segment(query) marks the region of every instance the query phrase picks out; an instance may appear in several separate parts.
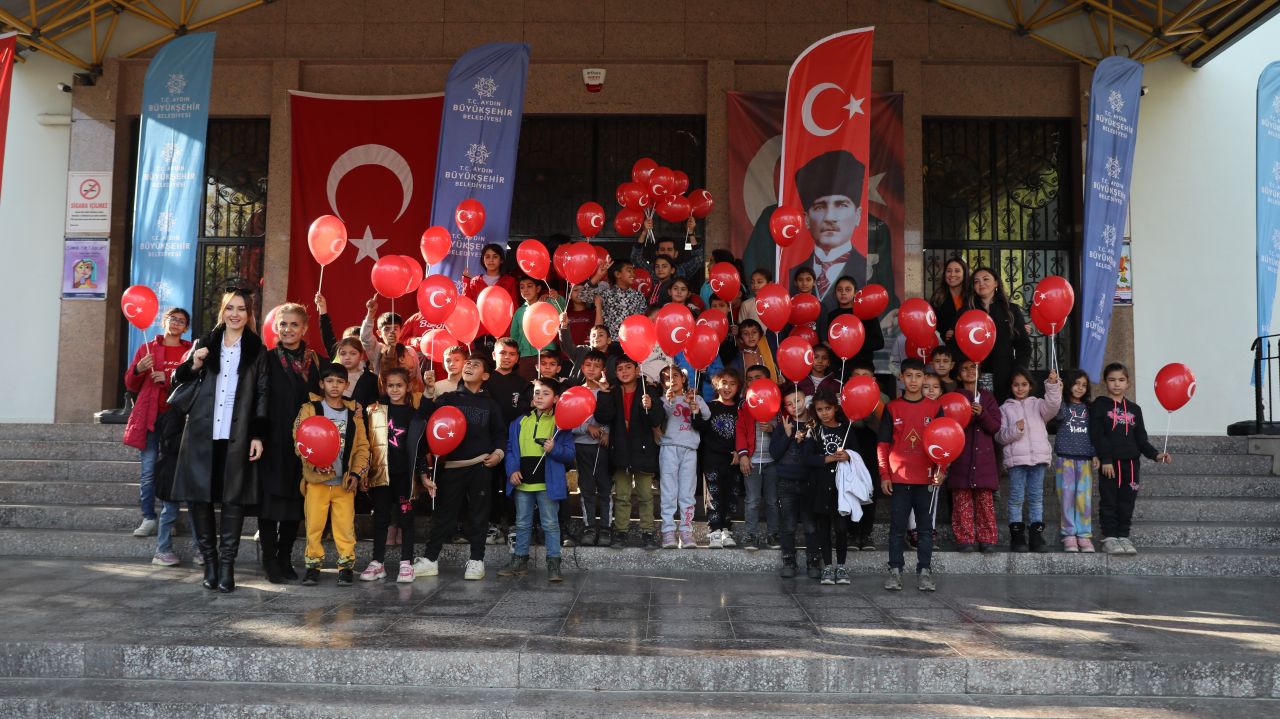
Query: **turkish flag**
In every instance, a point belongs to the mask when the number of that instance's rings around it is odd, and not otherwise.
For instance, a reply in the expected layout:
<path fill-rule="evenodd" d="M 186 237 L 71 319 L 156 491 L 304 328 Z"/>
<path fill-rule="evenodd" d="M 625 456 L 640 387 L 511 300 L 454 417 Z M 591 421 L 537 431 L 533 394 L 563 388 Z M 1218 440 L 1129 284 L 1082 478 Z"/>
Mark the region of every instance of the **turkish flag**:
<path fill-rule="evenodd" d="M 12 82 L 12 74 L 16 51 L 16 33 L 10 33 L 6 35 L 0 35 L 0 187 L 2 187 L 6 135 L 10 104 L 10 93 Z"/>
<path fill-rule="evenodd" d="M 864 28 L 833 34 L 809 47 L 794 61 L 788 77 L 779 188 L 779 203 L 806 211 L 806 223 L 792 244 L 780 251 L 779 268 L 785 270 L 801 264 L 815 265 L 815 238 L 818 245 L 816 258 L 837 263 L 832 275 L 847 274 L 859 279 L 866 276 L 868 179 L 873 28 Z M 829 288 L 820 272 L 817 293 L 829 305 Z"/>
<path fill-rule="evenodd" d="M 348 245 L 340 257 L 325 268 L 323 290 L 336 334 L 364 320 L 366 301 L 375 294 L 369 273 L 377 259 L 390 255 L 408 255 L 420 261 L 419 241 L 429 222 L 443 103 L 443 94 L 409 97 L 374 97 L 321 95 L 291 92 L 292 138 L 292 207 L 288 296 L 290 300 L 310 305 L 320 282 L 320 267 L 309 252 L 306 232 L 315 218 L 329 213 L 342 219 L 348 231 Z M 395 310 L 405 318 L 417 311 L 412 293 L 394 301 Z M 322 346 L 318 322 L 312 321 L 307 340 L 313 347 Z M 379 297 L 380 311 L 392 310 L 392 302 Z"/>

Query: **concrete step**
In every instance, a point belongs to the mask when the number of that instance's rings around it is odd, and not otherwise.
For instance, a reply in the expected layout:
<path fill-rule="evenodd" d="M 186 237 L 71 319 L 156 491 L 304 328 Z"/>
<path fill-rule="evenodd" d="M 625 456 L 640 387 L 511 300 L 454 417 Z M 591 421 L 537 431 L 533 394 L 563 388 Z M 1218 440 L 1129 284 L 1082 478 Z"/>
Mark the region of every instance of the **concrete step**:
<path fill-rule="evenodd" d="M 1249 498 L 1197 497 L 1177 497 L 1158 496 L 1142 498 L 1135 506 L 1134 521 L 1179 521 L 1222 522 L 1227 521 L 1280 523 L 1280 500 L 1271 497 Z"/>
<path fill-rule="evenodd" d="M 74 440 L 40 441 L 6 439 L 0 440 L 0 460 L 28 460 L 32 459 L 59 460 L 103 460 L 126 461 L 138 459 L 139 451 L 116 441 L 82 441 Z"/>
<path fill-rule="evenodd" d="M 1159 497 L 1193 496 L 1198 497 L 1261 497 L 1280 498 L 1280 476 L 1180 476 L 1166 475 L 1143 483 L 1141 491 L 1144 498 Z M 1046 484 L 1046 489 L 1052 483 L 1049 479 Z"/>
<path fill-rule="evenodd" d="M 1140 543 L 1140 554 L 1133 556 L 1061 553 L 1055 543 L 1051 552 L 1040 554 L 1013 554 L 1004 549 L 990 554 L 964 554 L 953 551 L 937 551 L 932 564 L 939 573 L 968 574 L 1022 574 L 1198 576 L 1280 576 L 1280 546 L 1253 548 L 1185 548 L 1149 547 Z M 781 564 L 779 550 L 746 551 L 741 549 L 647 550 L 636 548 L 580 547 L 563 549 L 566 570 L 742 572 L 775 573 Z M 137 538 L 125 531 L 54 530 L 0 527 L 0 556 L 147 559 L 155 553 L 155 537 Z M 879 544 L 877 551 L 849 551 L 846 563 L 854 573 L 876 574 L 884 570 L 887 554 L 885 543 Z M 442 567 L 459 570 L 470 552 L 466 545 L 445 544 L 441 556 Z M 255 562 L 259 556 L 250 531 L 246 531 L 240 546 L 239 562 Z M 486 547 L 486 563 L 495 567 L 506 562 L 510 553 L 505 544 Z M 192 558 L 190 535 L 183 525 L 181 538 L 173 543 L 178 554 L 185 562 Z M 357 561 L 361 566 L 369 560 L 372 542 L 362 539 L 356 546 Z M 295 562 L 301 566 L 305 540 L 299 540 L 294 553 Z M 400 547 L 387 547 L 387 560 L 398 562 Z M 336 556 L 332 543 L 326 543 L 326 562 L 331 564 Z M 545 549 L 534 546 L 532 555 L 541 558 Z M 420 540 L 414 554 L 423 548 Z"/>
<path fill-rule="evenodd" d="M 47 481 L 36 480 L 24 481 L 0 481 L 0 504 L 65 504 L 129 506 L 139 502 L 139 486 L 136 475 L 133 482 Z"/>
<path fill-rule="evenodd" d="M 771 717 L 787 719 L 856 715 L 873 719 L 965 719 L 983 717 L 1051 717 L 1100 719 L 1158 711 L 1162 715 L 1222 719 L 1279 710 L 1274 700 L 1216 698 L 1035 696 L 988 694 L 855 694 L 839 692 L 727 692 L 559 691 L 539 689 L 455 689 L 409 686 L 342 685 L 228 682 L 37 678 L 0 680 L 0 712 L 9 717 L 88 716 L 110 719 L 168 715 L 197 719 L 260 716 L 327 719 L 371 719 L 410 716 L 406 708 L 430 707 L 430 716 L 442 719 L 461 719 L 509 717 L 587 717 L 641 719 L 665 719 L 671 717 Z"/>
<path fill-rule="evenodd" d="M 0 461 L 0 481 L 32 481 L 36 480 L 53 481 L 102 482 L 137 482 L 140 474 L 140 466 L 136 451 L 133 457 L 126 461 L 75 460 L 63 459 L 9 459 Z"/>
<path fill-rule="evenodd" d="M 123 438 L 125 425 L 112 425 L 81 423 L 51 423 L 47 424 L 31 423 L 5 423 L 0 426 L 3 430 L 2 435 L 7 439 L 29 441 L 101 441 L 120 442 Z"/>
<path fill-rule="evenodd" d="M 83 530 L 115 532 L 133 531 L 141 520 L 141 514 L 138 506 L 103 506 L 48 504 L 0 504 L 0 527 L 60 530 Z M 245 532 L 250 535 L 257 531 L 256 518 L 247 517 L 244 526 Z M 178 525 L 181 530 L 188 526 L 187 511 L 184 505 L 180 510 Z"/>
<path fill-rule="evenodd" d="M 1270 475 L 1273 460 L 1270 456 L 1239 454 L 1220 455 L 1210 454 L 1191 454 L 1179 455 L 1175 453 L 1171 464 L 1158 464 L 1143 458 L 1140 473 L 1144 479 L 1149 476 L 1214 475 L 1244 476 L 1249 475 Z"/>
<path fill-rule="evenodd" d="M 1249 443 L 1247 437 L 1237 437 L 1221 435 L 1208 436 L 1170 435 L 1167 450 L 1174 454 L 1247 454 Z M 1163 448 L 1164 440 L 1163 434 L 1159 433 L 1155 424 L 1148 424 L 1148 431 L 1150 435 L 1150 441 L 1158 448 Z"/>

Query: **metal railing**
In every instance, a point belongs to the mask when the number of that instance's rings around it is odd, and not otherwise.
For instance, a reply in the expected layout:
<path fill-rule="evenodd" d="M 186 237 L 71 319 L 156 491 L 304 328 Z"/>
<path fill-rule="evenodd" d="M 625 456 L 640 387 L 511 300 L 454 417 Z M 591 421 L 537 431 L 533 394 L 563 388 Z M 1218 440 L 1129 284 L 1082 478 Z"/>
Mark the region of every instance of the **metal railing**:
<path fill-rule="evenodd" d="M 1251 345 L 1251 350 L 1254 354 L 1254 367 L 1253 382 L 1255 389 L 1255 413 L 1254 434 L 1262 434 L 1264 424 L 1269 425 L 1274 423 L 1275 396 L 1276 392 L 1275 382 L 1280 375 L 1280 338 L 1280 334 L 1273 334 L 1256 338 Z"/>

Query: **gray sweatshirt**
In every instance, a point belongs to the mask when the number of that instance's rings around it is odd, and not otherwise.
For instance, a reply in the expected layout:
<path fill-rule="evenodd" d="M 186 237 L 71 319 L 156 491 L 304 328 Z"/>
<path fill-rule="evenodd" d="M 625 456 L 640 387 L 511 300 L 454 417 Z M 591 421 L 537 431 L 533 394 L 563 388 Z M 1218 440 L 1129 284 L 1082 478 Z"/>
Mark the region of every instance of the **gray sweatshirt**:
<path fill-rule="evenodd" d="M 684 395 L 682 395 L 672 400 L 663 399 L 663 405 L 667 418 L 664 431 L 659 442 L 660 446 L 674 446 L 697 449 L 701 438 L 700 433 L 693 427 L 693 416 L 695 411 L 705 420 L 710 418 L 710 410 L 702 396 L 696 396 L 697 407 L 691 408 Z"/>

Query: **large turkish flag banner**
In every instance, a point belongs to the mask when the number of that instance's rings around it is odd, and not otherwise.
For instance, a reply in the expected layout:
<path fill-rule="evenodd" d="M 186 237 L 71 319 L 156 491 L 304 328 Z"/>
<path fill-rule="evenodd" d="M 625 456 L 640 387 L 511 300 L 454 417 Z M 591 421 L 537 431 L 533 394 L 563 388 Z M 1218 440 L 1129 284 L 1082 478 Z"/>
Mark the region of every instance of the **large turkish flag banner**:
<path fill-rule="evenodd" d="M 375 294 L 369 271 L 380 257 L 405 254 L 420 261 L 419 240 L 429 223 L 443 103 L 443 94 L 406 97 L 337 96 L 292 92 L 292 205 L 288 299 L 310 306 L 320 283 L 320 268 L 311 255 L 307 243 L 307 231 L 314 218 L 330 213 L 344 220 L 350 241 L 342 255 L 325 268 L 322 287 L 336 332 L 363 321 L 366 301 Z M 414 298 L 409 295 L 396 301 L 396 311 L 406 317 L 416 311 Z M 321 347 L 318 322 L 312 321 L 307 340 L 313 347 Z M 391 302 L 380 297 L 381 311 L 391 309 Z"/>
<path fill-rule="evenodd" d="M 0 34 L 0 186 L 2 186 L 6 134 L 10 103 L 10 94 L 13 68 L 16 51 L 16 33 Z"/>
<path fill-rule="evenodd" d="M 779 190 L 779 203 L 806 211 L 806 226 L 799 229 L 794 241 L 779 253 L 779 280 L 797 265 L 808 264 L 818 269 L 819 262 L 835 263 L 830 275 L 849 274 L 862 283 L 866 273 L 867 237 L 867 167 L 869 163 L 870 111 L 873 28 L 864 28 L 837 33 L 815 43 L 799 55 L 791 67 L 787 83 Z M 830 287 L 819 270 L 818 292 L 823 300 Z"/>

